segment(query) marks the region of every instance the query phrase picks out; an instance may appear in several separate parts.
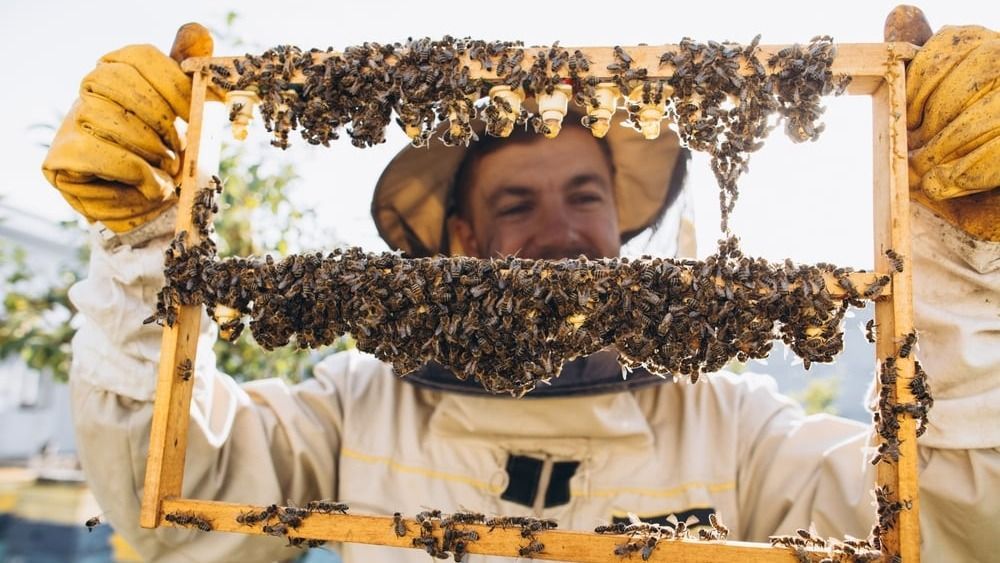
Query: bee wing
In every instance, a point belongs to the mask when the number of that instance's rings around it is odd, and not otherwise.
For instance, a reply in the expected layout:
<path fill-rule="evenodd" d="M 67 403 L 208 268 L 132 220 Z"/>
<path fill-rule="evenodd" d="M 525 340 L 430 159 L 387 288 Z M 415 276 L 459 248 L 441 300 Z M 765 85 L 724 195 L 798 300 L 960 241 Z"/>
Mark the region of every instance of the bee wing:
<path fill-rule="evenodd" d="M 626 380 L 631 371 L 627 366 L 623 365 L 621 367 L 621 374 L 623 381 Z"/>
<path fill-rule="evenodd" d="M 700 519 L 696 516 L 692 514 L 692 515 L 687 516 L 689 517 L 685 520 L 685 526 L 690 527 L 700 523 Z"/>

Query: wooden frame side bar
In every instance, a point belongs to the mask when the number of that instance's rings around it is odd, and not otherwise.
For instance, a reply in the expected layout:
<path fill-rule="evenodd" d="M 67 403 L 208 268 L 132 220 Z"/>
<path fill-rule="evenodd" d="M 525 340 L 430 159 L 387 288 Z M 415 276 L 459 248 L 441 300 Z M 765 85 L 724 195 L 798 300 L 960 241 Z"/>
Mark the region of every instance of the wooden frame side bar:
<path fill-rule="evenodd" d="M 182 378 L 177 375 L 178 366 L 185 361 L 194 363 L 203 306 L 180 306 L 174 326 L 164 326 L 149 447 L 140 516 L 140 526 L 151 528 L 159 524 L 160 502 L 167 497 L 181 496 L 186 449 L 193 378 Z M 189 244 L 198 244 L 200 236 L 192 223 L 192 210 L 198 186 L 198 158 L 208 80 L 204 72 L 195 72 L 193 79 L 191 105 L 182 165 L 181 185 L 175 233 L 186 231 Z"/>
<path fill-rule="evenodd" d="M 898 349 L 905 336 L 913 330 L 912 269 L 910 242 L 907 134 L 905 115 L 905 69 L 902 59 L 894 58 L 889 62 L 884 83 L 873 94 L 874 172 L 874 200 L 875 258 L 876 270 L 892 272 L 892 299 L 876 301 L 875 310 L 877 329 L 876 353 L 880 362 L 891 357 L 895 358 L 898 374 L 892 394 L 896 403 L 911 403 L 915 400 L 907 385 L 914 376 L 914 357 L 900 358 Z M 901 555 L 905 562 L 919 562 L 920 551 L 919 514 L 915 420 L 910 415 L 899 415 L 900 429 L 897 435 L 900 442 L 899 463 L 879 463 L 877 469 L 877 484 L 888 488 L 891 500 L 903 502 L 907 508 L 899 512 L 897 524 L 886 529 L 882 535 L 883 553 Z M 884 252 L 890 248 L 903 256 L 903 272 L 895 272 Z"/>

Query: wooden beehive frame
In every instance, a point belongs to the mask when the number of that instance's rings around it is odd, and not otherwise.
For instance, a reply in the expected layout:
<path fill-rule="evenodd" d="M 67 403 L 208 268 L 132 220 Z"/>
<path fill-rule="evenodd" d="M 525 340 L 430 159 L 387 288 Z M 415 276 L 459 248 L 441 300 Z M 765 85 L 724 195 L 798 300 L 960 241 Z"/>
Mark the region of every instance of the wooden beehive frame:
<path fill-rule="evenodd" d="M 838 44 L 832 72 L 852 77 L 848 93 L 873 97 L 873 139 L 874 251 L 876 271 L 890 275 L 893 281 L 876 302 L 877 358 L 897 357 L 902 338 L 913 329 L 906 141 L 904 64 L 916 51 L 910 44 Z M 178 366 L 187 359 L 194 363 L 202 307 L 180 306 L 175 324 L 164 328 L 140 523 L 149 529 L 165 523 L 164 515 L 177 511 L 192 512 L 209 521 L 216 531 L 261 534 L 261 529 L 237 524 L 236 517 L 242 512 L 265 507 L 181 498 L 193 380 L 177 377 Z M 898 517 L 898 522 L 882 535 L 883 553 L 899 553 L 905 561 L 919 561 L 919 535 L 915 421 L 909 414 L 900 414 L 900 454 L 898 463 L 879 463 L 876 482 L 892 491 L 892 499 L 909 501 Z M 188 240 L 195 245 L 199 237 L 192 223 L 192 209 L 198 186 L 198 159 L 204 106 L 209 85 L 208 64 L 232 65 L 232 58 L 198 58 L 185 61 L 183 68 L 194 76 L 176 232 L 188 231 Z M 392 517 L 314 514 L 289 535 L 318 539 L 414 548 L 411 537 L 397 537 L 391 528 Z M 714 542 L 676 540 L 659 542 L 650 561 L 710 562 L 732 559 L 742 561 L 796 561 L 796 555 L 786 548 L 736 541 Z M 537 533 L 546 550 L 533 558 L 601 562 L 609 560 L 622 537 L 556 530 Z M 489 529 L 485 526 L 468 525 L 479 532 L 481 540 L 468 544 L 468 552 L 516 557 L 523 542 L 519 529 Z M 650 79 L 667 77 L 659 68 L 659 56 L 674 45 L 627 47 L 637 67 L 650 68 Z M 914 377 L 913 357 L 896 359 L 899 373 L 893 389 L 895 401 L 910 404 L 914 399 L 906 383 Z M 592 61 L 592 68 L 603 68 L 614 61 L 612 48 L 581 48 Z M 891 247 L 903 256 L 903 272 L 894 271 L 883 252 Z M 876 280 L 877 273 L 852 274 L 855 284 L 862 287 Z M 478 64 L 469 64 L 473 78 L 496 79 L 495 74 L 481 70 Z M 785 46 L 761 46 L 760 57 L 765 58 Z M 833 293 L 844 293 L 835 283 L 827 283 Z M 810 555 L 819 560 L 819 551 Z"/>

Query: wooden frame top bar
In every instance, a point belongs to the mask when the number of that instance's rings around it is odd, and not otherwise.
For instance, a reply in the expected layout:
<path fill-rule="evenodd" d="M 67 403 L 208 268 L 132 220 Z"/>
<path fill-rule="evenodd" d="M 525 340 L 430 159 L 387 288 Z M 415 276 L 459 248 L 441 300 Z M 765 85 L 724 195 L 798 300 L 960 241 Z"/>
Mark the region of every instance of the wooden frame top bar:
<path fill-rule="evenodd" d="M 907 61 L 914 56 L 919 48 L 908 43 L 854 43 L 850 44 L 836 44 L 837 53 L 831 69 L 834 75 L 850 75 L 852 80 L 846 92 L 856 95 L 872 95 L 887 73 L 886 61 L 891 60 Z M 648 80 L 671 77 L 671 64 L 660 66 L 660 58 L 665 52 L 678 50 L 679 46 L 675 44 L 654 45 L 622 46 L 633 59 L 633 68 L 645 68 L 649 70 Z M 580 77 L 595 76 L 609 79 L 611 74 L 601 74 L 596 71 L 614 62 L 613 47 L 582 47 L 560 46 L 571 53 L 578 49 L 591 59 L 591 72 L 580 72 Z M 212 64 L 232 68 L 232 60 L 239 57 L 199 57 L 185 60 L 181 68 L 186 72 L 195 72 L 205 69 Z M 462 58 L 462 63 L 469 67 L 471 76 L 489 81 L 498 79 L 495 72 L 484 70 L 478 62 L 472 61 L 467 56 Z M 792 45 L 759 45 L 758 58 L 765 63 L 770 56 Z M 548 48 L 548 46 L 524 47 L 527 54 L 521 64 L 525 70 L 529 70 L 534 58 L 527 55 Z M 313 58 L 318 62 L 330 56 L 338 56 L 338 52 L 317 52 Z"/>

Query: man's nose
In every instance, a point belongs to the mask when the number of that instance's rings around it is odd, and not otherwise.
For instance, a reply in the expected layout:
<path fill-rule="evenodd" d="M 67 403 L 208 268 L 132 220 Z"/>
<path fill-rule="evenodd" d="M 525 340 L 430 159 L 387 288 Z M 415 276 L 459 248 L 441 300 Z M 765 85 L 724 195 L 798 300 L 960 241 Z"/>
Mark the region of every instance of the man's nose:
<path fill-rule="evenodd" d="M 535 227 L 535 236 L 532 244 L 537 258 L 563 258 L 574 257 L 580 254 L 584 246 L 580 230 L 582 226 L 578 225 L 566 208 L 561 205 L 551 205 L 546 208 L 539 218 L 539 222 Z"/>

